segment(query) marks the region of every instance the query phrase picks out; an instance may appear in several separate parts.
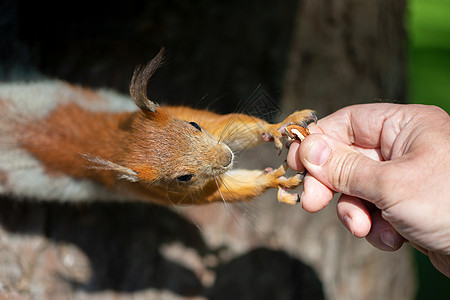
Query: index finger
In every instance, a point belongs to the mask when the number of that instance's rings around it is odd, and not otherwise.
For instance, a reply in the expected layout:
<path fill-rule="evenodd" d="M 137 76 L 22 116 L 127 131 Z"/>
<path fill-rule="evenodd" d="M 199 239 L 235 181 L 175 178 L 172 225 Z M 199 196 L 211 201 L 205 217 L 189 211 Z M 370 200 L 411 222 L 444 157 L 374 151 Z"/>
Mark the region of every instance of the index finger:
<path fill-rule="evenodd" d="M 341 109 L 319 120 L 317 125 L 311 125 L 309 129 L 311 133 L 323 133 L 349 145 L 355 145 L 362 148 L 379 148 L 382 142 L 392 145 L 395 136 L 394 132 L 383 132 L 385 121 L 398 111 L 402 105 L 386 103 L 374 103 L 372 104 L 365 104 L 349 106 Z"/>

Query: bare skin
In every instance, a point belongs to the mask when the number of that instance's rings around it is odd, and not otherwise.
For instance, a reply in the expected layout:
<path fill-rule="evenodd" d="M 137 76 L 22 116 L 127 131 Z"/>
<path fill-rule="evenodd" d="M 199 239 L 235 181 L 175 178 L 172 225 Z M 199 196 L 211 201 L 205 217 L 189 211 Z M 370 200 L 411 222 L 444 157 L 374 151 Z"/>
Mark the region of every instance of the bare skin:
<path fill-rule="evenodd" d="M 413 246 L 428 255 L 434 267 L 450 278 L 450 117 L 444 110 L 433 106 L 385 104 L 380 103 L 351 106 L 344 108 L 320 120 L 317 124 L 309 127 L 311 134 L 300 143 L 296 142 L 290 146 L 287 162 L 290 167 L 300 172 L 306 168 L 309 172 L 304 179 L 304 191 L 301 197 L 302 207 L 309 212 L 316 212 L 327 206 L 336 191 L 342 194 L 337 204 L 338 217 L 351 233 L 358 237 L 364 237 L 374 246 L 385 251 L 394 251 L 400 248 L 405 241 L 409 241 Z"/>

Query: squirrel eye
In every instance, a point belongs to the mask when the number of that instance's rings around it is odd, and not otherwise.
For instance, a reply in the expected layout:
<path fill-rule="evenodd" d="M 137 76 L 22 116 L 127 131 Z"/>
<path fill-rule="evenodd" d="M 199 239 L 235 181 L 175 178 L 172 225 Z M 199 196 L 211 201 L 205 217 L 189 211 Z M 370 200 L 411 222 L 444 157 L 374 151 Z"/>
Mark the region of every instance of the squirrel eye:
<path fill-rule="evenodd" d="M 193 122 L 189 122 L 190 124 L 200 131 L 202 131 L 200 127 L 197 123 Z"/>
<path fill-rule="evenodd" d="M 177 177 L 177 180 L 181 182 L 188 182 L 192 179 L 193 175 L 191 174 L 186 174 L 188 175 L 184 175 Z"/>

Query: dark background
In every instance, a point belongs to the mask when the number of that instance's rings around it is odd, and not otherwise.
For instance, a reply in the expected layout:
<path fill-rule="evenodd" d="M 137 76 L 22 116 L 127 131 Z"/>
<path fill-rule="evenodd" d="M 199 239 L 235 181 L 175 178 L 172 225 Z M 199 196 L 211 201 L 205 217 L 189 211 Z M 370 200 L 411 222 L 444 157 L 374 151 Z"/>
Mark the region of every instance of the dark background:
<path fill-rule="evenodd" d="M 188 104 L 206 107 L 213 101 L 213 108 L 222 112 L 234 112 L 240 102 L 245 101 L 258 86 L 277 100 L 281 97 L 282 83 L 297 5 L 297 1 L 210 1 L 206 0 L 186 1 L 144 1 L 140 0 L 86 1 L 37 1 L 18 0 L 5 3 L 16 17 L 8 23 L 13 28 L 9 41 L 15 39 L 16 44 L 10 45 L 13 58 L 28 62 L 25 66 L 33 66 L 45 76 L 62 79 L 92 87 L 111 87 L 127 95 L 129 82 L 134 67 L 149 60 L 164 46 L 166 50 L 166 64 L 152 80 L 149 91 L 151 98 L 158 102 L 169 104 Z"/>

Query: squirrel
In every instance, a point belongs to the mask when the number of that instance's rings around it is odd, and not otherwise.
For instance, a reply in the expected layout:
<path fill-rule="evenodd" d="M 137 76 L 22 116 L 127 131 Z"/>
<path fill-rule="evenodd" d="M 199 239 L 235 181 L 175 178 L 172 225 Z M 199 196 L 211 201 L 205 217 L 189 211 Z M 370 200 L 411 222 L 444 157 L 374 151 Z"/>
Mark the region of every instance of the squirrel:
<path fill-rule="evenodd" d="M 292 124 L 300 124 L 305 128 L 311 121 L 318 121 L 313 110 L 296 111 L 279 124 L 271 124 L 259 118 L 238 113 L 220 115 L 209 111 L 180 106 L 160 106 L 147 98 L 147 86 L 150 78 L 163 63 L 164 49 L 159 52 L 147 65 L 135 68 L 130 85 L 131 101 L 126 97 L 110 91 L 101 90 L 95 91 L 57 80 L 46 80 L 24 83 L 0 83 L 0 195 L 49 201 L 141 200 L 163 205 L 190 204 L 204 204 L 219 201 L 250 201 L 270 188 L 279 188 L 278 200 L 292 204 L 298 202 L 299 196 L 285 191 L 299 186 L 303 180 L 300 173 L 286 179 L 286 163 L 276 169 L 252 170 L 232 169 L 236 152 L 256 146 L 264 142 L 274 142 L 275 148 L 281 150 L 285 127 Z"/>

